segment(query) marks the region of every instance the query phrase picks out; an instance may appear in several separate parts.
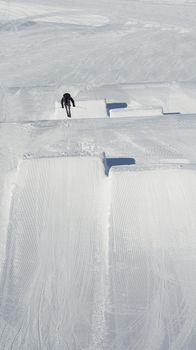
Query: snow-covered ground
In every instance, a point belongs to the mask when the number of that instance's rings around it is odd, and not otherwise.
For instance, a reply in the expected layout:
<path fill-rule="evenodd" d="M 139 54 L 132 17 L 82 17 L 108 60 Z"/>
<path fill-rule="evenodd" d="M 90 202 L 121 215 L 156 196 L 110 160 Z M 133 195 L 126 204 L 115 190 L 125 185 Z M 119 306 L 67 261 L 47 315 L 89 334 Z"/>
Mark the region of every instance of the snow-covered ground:
<path fill-rule="evenodd" d="M 196 38 L 195 1 L 183 0 L 151 0 L 146 1 L 116 0 L 100 0 L 99 2 L 90 0 L 34 0 L 16 1 L 0 0 L 0 18 L 1 22 L 0 39 L 1 43 L 0 54 L 1 63 L 0 67 L 1 85 L 18 87 L 25 86 L 50 85 L 54 86 L 65 85 L 69 88 L 76 85 L 85 88 L 107 84 L 150 81 L 187 81 L 196 79 L 196 60 L 195 56 Z"/>
<path fill-rule="evenodd" d="M 87 350 L 196 350 L 196 218 L 195 214 L 196 202 L 196 61 L 195 57 L 196 27 L 196 1 L 182 0 L 98 1 L 66 0 L 0 1 L 0 225 L 0 349 L 11 350 L 62 350 L 66 349 Z M 60 104 L 62 94 L 68 90 L 77 104 L 72 110 L 72 118 L 68 120 Z"/>

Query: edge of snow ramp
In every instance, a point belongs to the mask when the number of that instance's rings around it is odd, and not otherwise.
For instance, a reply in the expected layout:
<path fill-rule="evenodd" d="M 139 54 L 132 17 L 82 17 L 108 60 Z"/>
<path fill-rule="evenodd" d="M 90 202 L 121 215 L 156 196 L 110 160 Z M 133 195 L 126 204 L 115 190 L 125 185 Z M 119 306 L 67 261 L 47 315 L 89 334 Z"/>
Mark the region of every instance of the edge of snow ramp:
<path fill-rule="evenodd" d="M 125 117 L 129 118 L 132 117 L 158 117 L 163 116 L 163 109 L 162 107 L 142 108 L 144 107 L 140 108 L 134 109 L 128 106 L 127 108 L 111 109 L 110 110 L 110 118 L 114 118 Z"/>
<path fill-rule="evenodd" d="M 108 118 L 107 110 L 106 105 L 106 100 L 104 99 L 95 99 L 89 100 L 85 99 L 87 100 L 76 100 L 76 105 L 75 107 L 71 107 L 71 119 L 83 119 L 102 118 Z M 62 108 L 58 102 L 56 102 L 55 105 L 55 113 L 54 116 L 50 119 L 67 119 L 66 111 Z"/>
<path fill-rule="evenodd" d="M 72 349 L 83 348 L 102 348 L 106 330 L 105 310 L 107 302 L 108 244 L 109 190 L 107 178 L 104 173 L 102 161 L 98 158 L 92 157 L 68 157 L 62 158 L 31 159 L 21 163 L 19 177 L 12 202 L 6 247 L 7 252 L 1 279 L 1 303 L 0 310 L 1 320 L 0 324 L 1 334 L 0 342 L 2 347 L 17 349 L 36 349 L 41 348 L 56 349 L 68 347 Z"/>
<path fill-rule="evenodd" d="M 51 153 L 40 155 L 41 154 L 31 153 L 27 153 L 23 155 L 23 159 L 24 161 L 36 159 L 40 159 L 61 158 L 75 158 L 79 159 L 88 158 L 88 159 L 93 158 L 97 159 L 102 160 L 103 166 L 103 168 L 105 175 L 109 176 L 110 169 L 113 167 L 117 168 L 118 166 L 121 170 L 122 167 L 126 169 L 128 167 L 126 166 L 135 165 L 136 163 L 135 159 L 130 157 L 107 157 L 104 151 L 100 156 L 94 157 L 96 156 L 91 155 L 90 157 L 88 153 L 78 154 L 69 154 L 66 152 L 57 153 L 53 153 L 49 152 Z"/>
<path fill-rule="evenodd" d="M 79 159 L 95 159 L 100 162 L 101 160 L 103 164 L 103 170 L 104 172 L 105 163 L 104 165 L 105 157 L 105 152 L 104 152 L 99 155 L 89 155 L 88 151 L 83 151 L 82 155 L 80 152 L 71 153 L 69 152 L 54 152 L 48 151 L 50 152 L 44 152 L 42 155 L 39 151 L 39 153 L 24 153 L 23 156 L 23 161 L 29 160 L 40 159 L 56 159 L 60 158 L 64 159 L 68 158 Z"/>
<path fill-rule="evenodd" d="M 43 154 L 39 153 L 24 153 L 23 155 L 23 159 L 24 161 L 29 160 L 38 159 L 63 158 L 61 159 L 68 158 L 79 158 L 77 159 L 89 158 L 89 159 L 93 158 L 99 160 L 97 159 L 102 159 L 102 156 L 99 156 L 89 155 L 88 152 L 84 152 L 81 154 L 78 152 L 74 153 L 66 152 L 54 152 L 48 151 L 50 152 L 43 152 Z"/>
<path fill-rule="evenodd" d="M 135 165 L 135 163 L 136 163 L 134 158 L 126 157 L 106 157 L 106 155 L 104 151 L 102 155 L 102 156 L 104 168 L 105 169 L 105 173 L 108 177 L 109 175 L 110 169 L 114 167 L 116 168 L 117 167 L 121 169 L 122 167 L 126 169 L 128 167 L 126 166 Z"/>
<path fill-rule="evenodd" d="M 196 219 L 195 215 L 196 199 L 196 171 L 183 169 L 163 169 L 136 171 L 132 170 L 120 171 L 112 168 L 110 176 L 112 184 L 110 231 L 110 279 L 111 283 L 110 291 L 112 310 L 110 314 L 110 320 L 113 326 L 109 333 L 109 343 L 111 349 L 160 349 L 164 348 L 171 349 L 194 349 L 196 345 L 196 317 L 195 313 L 196 303 L 196 284 L 194 279 L 196 268 Z"/>

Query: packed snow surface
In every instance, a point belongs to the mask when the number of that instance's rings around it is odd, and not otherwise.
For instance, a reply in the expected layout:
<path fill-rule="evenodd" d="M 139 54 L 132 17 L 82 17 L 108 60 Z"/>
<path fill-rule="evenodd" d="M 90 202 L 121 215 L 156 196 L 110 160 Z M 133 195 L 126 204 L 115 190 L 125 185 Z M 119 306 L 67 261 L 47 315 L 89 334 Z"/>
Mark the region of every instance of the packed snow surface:
<path fill-rule="evenodd" d="M 195 320 L 196 294 L 195 270 L 196 224 L 195 212 L 196 200 L 196 148 L 194 143 L 196 127 L 195 115 L 170 115 L 153 117 L 78 119 L 1 123 L 1 254 L 0 267 L 1 271 L 0 342 L 3 349 L 67 349 L 194 349 L 196 345 L 196 324 Z M 108 158 L 130 157 L 135 160 L 135 165 L 111 167 L 107 177 L 104 167 L 102 150 Z"/>
<path fill-rule="evenodd" d="M 121 0 L 102 0 L 98 1 L 86 0 L 26 0 L 14 1 L 0 0 L 0 56 L 1 62 L 0 67 L 1 85 L 19 87 L 24 86 L 51 85 L 56 87 L 64 84 L 68 87 L 75 86 L 86 88 L 108 84 L 135 82 L 187 81 L 196 79 L 196 24 L 195 17 L 196 13 L 195 0 Z"/>
<path fill-rule="evenodd" d="M 196 63 L 195 57 L 196 27 L 196 2 L 192 0 L 156 0 L 120 1 L 62 0 L 6 1 L 0 0 L 0 224 L 0 350 L 65 350 L 196 350 L 196 344 L 196 168 Z M 69 91 L 75 101 L 76 107 L 71 107 L 72 118 L 68 119 L 60 104 L 63 93 Z"/>

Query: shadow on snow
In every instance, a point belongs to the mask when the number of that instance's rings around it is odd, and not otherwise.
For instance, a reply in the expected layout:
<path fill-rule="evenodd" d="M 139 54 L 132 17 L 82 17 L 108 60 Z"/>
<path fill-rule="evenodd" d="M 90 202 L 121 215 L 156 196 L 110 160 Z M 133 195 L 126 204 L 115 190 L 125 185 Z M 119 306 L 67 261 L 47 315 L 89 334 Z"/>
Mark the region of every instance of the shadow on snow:
<path fill-rule="evenodd" d="M 103 163 L 104 163 L 105 174 L 108 176 L 109 174 L 110 168 L 114 166 L 118 166 L 133 165 L 136 163 L 134 158 L 128 158 L 130 157 L 124 158 L 125 157 L 113 158 L 106 158 L 104 153 Z"/>
<path fill-rule="evenodd" d="M 110 114 L 110 110 L 114 109 L 123 108 L 127 108 L 127 103 L 123 102 L 117 102 L 113 103 L 107 103 L 106 106 L 107 111 L 108 115 Z"/>

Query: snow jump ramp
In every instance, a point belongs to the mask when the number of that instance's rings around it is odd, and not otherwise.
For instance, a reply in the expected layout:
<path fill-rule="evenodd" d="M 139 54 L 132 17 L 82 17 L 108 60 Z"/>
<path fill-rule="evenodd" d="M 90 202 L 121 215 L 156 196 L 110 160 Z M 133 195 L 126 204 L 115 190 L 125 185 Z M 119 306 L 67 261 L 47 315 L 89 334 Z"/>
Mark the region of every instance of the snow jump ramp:
<path fill-rule="evenodd" d="M 103 99 L 98 100 L 94 99 L 96 100 L 77 100 L 76 103 L 76 107 L 71 107 L 71 114 L 73 119 L 81 119 L 104 118 L 108 118 L 106 106 L 106 101 Z M 54 119 L 63 119 L 67 118 L 66 111 L 66 110 L 61 107 L 60 103 L 56 102 L 55 107 L 55 112 Z"/>
<path fill-rule="evenodd" d="M 22 162 L 20 172 L 11 207 L 6 249 L 6 258 L 1 276 L 0 341 L 2 348 L 15 350 L 38 349 L 57 350 L 66 349 L 143 349 L 173 349 L 180 350 L 196 348 L 196 285 L 195 281 L 196 259 L 196 219 L 195 215 L 196 199 L 196 170 L 175 168 L 143 170 L 139 169 L 111 168 L 109 177 L 105 176 L 103 164 L 99 158 L 87 157 L 54 158 L 29 159 Z"/>
<path fill-rule="evenodd" d="M 1 278 L 1 301 L 0 312 L 1 318 L 0 327 L 1 337 L 0 342 L 3 349 L 63 349 L 67 347 L 71 349 L 86 348 L 91 344 L 91 348 L 96 349 L 96 343 L 104 331 L 105 293 L 105 267 L 108 214 L 107 182 L 102 162 L 99 158 L 73 157 L 68 158 L 48 158 L 25 160 L 21 165 L 19 177 L 12 204 L 7 241 L 7 249 L 3 272 Z"/>
<path fill-rule="evenodd" d="M 113 307 L 109 317 L 113 326 L 109 333 L 109 343 L 112 349 L 145 349 L 154 350 L 171 349 L 180 350 L 196 348 L 196 285 L 195 281 L 196 261 L 196 218 L 195 214 L 196 202 L 196 170 L 183 169 L 129 170 L 122 171 L 118 168 L 110 170 L 111 188 L 110 240 L 111 244 L 109 257 L 111 269 L 110 274 L 111 285 L 110 289 L 111 297 L 110 302 Z"/>

